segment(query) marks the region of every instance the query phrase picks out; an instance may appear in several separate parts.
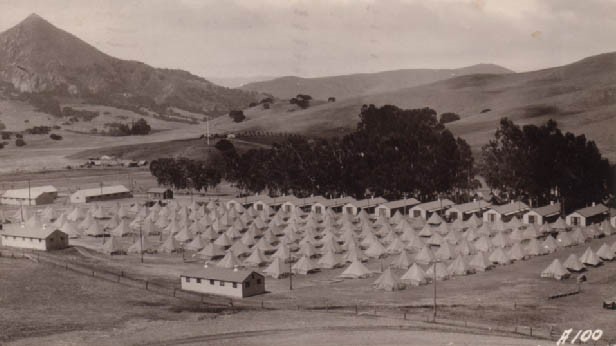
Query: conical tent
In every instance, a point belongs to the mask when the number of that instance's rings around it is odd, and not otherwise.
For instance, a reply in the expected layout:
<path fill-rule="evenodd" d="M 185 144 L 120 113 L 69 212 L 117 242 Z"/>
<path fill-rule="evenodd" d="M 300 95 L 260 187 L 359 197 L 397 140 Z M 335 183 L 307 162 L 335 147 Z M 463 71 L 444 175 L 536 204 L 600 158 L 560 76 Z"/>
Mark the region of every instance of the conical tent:
<path fill-rule="evenodd" d="M 67 234 L 68 234 L 69 238 L 77 238 L 81 236 L 81 234 L 78 229 L 75 225 L 75 223 L 70 221 L 65 221 L 60 230 Z"/>
<path fill-rule="evenodd" d="M 364 265 L 359 260 L 355 260 L 338 276 L 341 278 L 351 278 L 355 279 L 368 277 L 372 275 L 372 272 Z"/>
<path fill-rule="evenodd" d="M 571 254 L 563 264 L 565 268 L 571 271 L 578 272 L 584 271 L 586 268 L 585 266 L 580 260 L 576 254 Z"/>
<path fill-rule="evenodd" d="M 473 213 L 466 221 L 466 225 L 469 227 L 479 227 L 482 225 L 482 221 L 477 215 Z"/>
<path fill-rule="evenodd" d="M 366 255 L 371 258 L 379 258 L 382 256 L 386 255 L 386 250 L 383 246 L 379 241 L 375 239 L 375 240 L 371 242 L 370 246 L 366 249 L 365 254 Z"/>
<path fill-rule="evenodd" d="M 582 231 L 582 229 L 578 227 L 576 227 L 570 234 L 572 242 L 575 244 L 582 244 L 585 242 L 587 237 L 586 237 Z"/>
<path fill-rule="evenodd" d="M 132 232 L 129 227 L 128 224 L 125 219 L 122 219 L 119 223 L 117 227 L 111 231 L 112 236 L 121 237 L 126 236 L 132 234 Z"/>
<path fill-rule="evenodd" d="M 511 245 L 511 241 L 508 237 L 504 232 L 498 232 L 492 239 L 491 241 L 494 246 L 498 248 L 504 248 L 510 245 Z"/>
<path fill-rule="evenodd" d="M 421 237 L 428 238 L 432 236 L 435 232 L 433 230 L 433 226 L 429 224 L 426 223 L 418 234 Z"/>
<path fill-rule="evenodd" d="M 413 218 L 410 223 L 413 229 L 418 230 L 420 230 L 425 226 L 426 222 L 423 218 L 419 217 L 415 218 Z"/>
<path fill-rule="evenodd" d="M 267 259 L 262 250 L 256 247 L 254 247 L 251 253 L 244 261 L 244 265 L 249 266 L 257 267 L 263 265 L 267 262 Z"/>
<path fill-rule="evenodd" d="M 502 248 L 497 248 L 490 254 L 489 259 L 492 263 L 504 265 L 504 264 L 508 264 L 512 261 Z"/>
<path fill-rule="evenodd" d="M 403 251 L 391 262 L 390 266 L 394 268 L 403 269 L 408 269 L 412 262 L 407 252 Z"/>
<path fill-rule="evenodd" d="M 268 267 L 263 270 L 263 273 L 273 278 L 277 279 L 287 275 L 289 275 L 289 265 L 279 258 L 275 258 L 272 262 Z"/>
<path fill-rule="evenodd" d="M 428 246 L 424 246 L 420 251 L 415 257 L 415 262 L 419 263 L 424 265 L 429 264 L 434 261 L 434 255 Z"/>
<path fill-rule="evenodd" d="M 324 253 L 322 257 L 318 260 L 317 264 L 319 268 L 326 269 L 330 269 L 338 267 L 342 265 L 342 262 L 338 255 L 336 255 L 333 251 L 329 251 Z"/>
<path fill-rule="evenodd" d="M 65 213 L 63 213 L 59 215 L 59 216 L 53 223 L 54 227 L 59 228 L 63 226 L 66 221 L 68 221 L 68 219 Z M 0 219 L 1 221 L 1 217 Z"/>
<path fill-rule="evenodd" d="M 401 289 L 402 287 L 400 280 L 392 273 L 391 269 L 387 268 L 381 275 L 373 284 L 375 288 L 387 291 L 393 291 Z"/>
<path fill-rule="evenodd" d="M 556 231 L 565 230 L 567 227 L 567 225 L 565 221 L 562 217 L 559 217 L 555 222 L 550 225 L 553 230 L 558 230 Z"/>
<path fill-rule="evenodd" d="M 401 281 L 409 284 L 413 286 L 418 286 L 427 283 L 426 273 L 424 271 L 420 266 L 415 263 L 412 265 L 400 279 Z"/>
<path fill-rule="evenodd" d="M 473 245 L 478 251 L 489 252 L 492 248 L 492 243 L 487 236 L 484 235 L 479 238 L 475 241 Z"/>
<path fill-rule="evenodd" d="M 216 266 L 219 267 L 228 269 L 232 269 L 241 266 L 241 262 L 235 255 L 232 251 L 227 251 L 225 255 L 220 261 L 216 263 Z"/>
<path fill-rule="evenodd" d="M 509 252 L 509 258 L 514 261 L 525 260 L 528 256 L 524 249 L 519 242 L 516 242 L 511 248 Z"/>
<path fill-rule="evenodd" d="M 388 254 L 397 254 L 405 250 L 405 244 L 397 237 L 394 238 L 394 239 L 389 245 L 386 250 Z"/>
<path fill-rule="evenodd" d="M 447 268 L 448 273 L 453 276 L 459 276 L 466 275 L 472 272 L 472 270 L 468 264 L 465 261 L 462 256 L 458 256 L 455 260 L 451 262 L 449 266 Z"/>
<path fill-rule="evenodd" d="M 449 274 L 445 265 L 441 262 L 436 262 L 431 265 L 430 265 L 426 271 L 426 278 L 433 280 L 434 278 L 435 268 L 436 270 L 436 280 L 444 280 L 448 279 L 450 275 Z"/>
<path fill-rule="evenodd" d="M 448 242 L 444 242 L 435 253 L 435 258 L 442 261 L 453 259 L 455 255 L 455 251 L 452 247 Z"/>
<path fill-rule="evenodd" d="M 588 247 L 584 253 L 580 258 L 580 261 L 584 264 L 592 266 L 596 266 L 601 265 L 602 261 L 593 250 L 589 247 Z"/>
<path fill-rule="evenodd" d="M 43 221 L 47 222 L 47 223 L 52 221 L 55 220 L 55 211 L 50 207 L 46 207 L 41 213 L 41 217 Z"/>
<path fill-rule="evenodd" d="M 359 247 L 357 244 L 352 244 L 354 245 L 350 245 L 346 252 L 343 256 L 343 258 L 345 262 L 364 261 L 368 258 Z"/>
<path fill-rule="evenodd" d="M 614 253 L 608 245 L 604 243 L 599 249 L 597 252 L 597 256 L 601 259 L 606 261 L 610 261 L 614 260 Z"/>
<path fill-rule="evenodd" d="M 482 271 L 482 272 L 489 269 L 493 267 L 493 265 L 489 259 L 489 255 L 485 252 L 479 251 L 476 255 L 475 254 L 469 263 L 469 266 L 477 271 Z"/>
<path fill-rule="evenodd" d="M 234 255 L 239 257 L 249 255 L 251 252 L 250 248 L 241 241 L 235 241 L 233 245 L 229 248 L 229 251 L 233 252 Z"/>
<path fill-rule="evenodd" d="M 224 250 L 219 246 L 213 243 L 209 243 L 205 245 L 205 247 L 197 254 L 201 257 L 207 259 L 205 260 L 214 259 L 218 257 L 223 257 L 225 254 Z"/>
<path fill-rule="evenodd" d="M 462 255 L 469 255 L 473 254 L 477 251 L 473 245 L 465 239 L 462 239 L 459 243 L 456 248 L 457 253 L 461 254 Z"/>
<path fill-rule="evenodd" d="M 67 216 L 67 219 L 74 222 L 77 221 L 85 216 L 83 213 L 83 212 L 79 207 L 75 207 Z"/>
<path fill-rule="evenodd" d="M 179 252 L 181 249 L 179 244 L 175 239 L 174 237 L 170 235 L 165 241 L 158 249 L 158 252 L 163 253 L 172 253 Z"/>
<path fill-rule="evenodd" d="M 424 241 L 418 236 L 416 234 L 414 237 L 409 240 L 406 246 L 407 249 L 413 251 L 417 251 L 423 248 L 425 245 Z"/>
<path fill-rule="evenodd" d="M 540 233 L 540 232 L 536 225 L 534 224 L 529 224 L 531 225 L 527 225 L 525 230 L 523 232 L 523 238 L 526 239 L 535 239 L 539 237 Z"/>
<path fill-rule="evenodd" d="M 119 241 L 118 241 L 113 237 L 109 237 L 105 242 L 103 245 L 103 252 L 110 255 L 125 254 L 126 252 L 122 247 Z"/>
<path fill-rule="evenodd" d="M 556 251 L 557 247 L 557 243 L 555 239 L 550 235 L 546 237 L 546 239 L 542 242 L 541 246 L 543 250 L 543 253 L 551 253 Z"/>
<path fill-rule="evenodd" d="M 194 236 L 187 227 L 183 227 L 175 236 L 176 240 L 177 240 L 180 242 L 188 242 L 194 238 Z"/>
<path fill-rule="evenodd" d="M 105 224 L 105 228 L 108 229 L 115 229 L 119 224 L 120 219 L 116 216 L 118 215 L 113 214 Z"/>
<path fill-rule="evenodd" d="M 432 225 L 438 225 L 444 222 L 443 221 L 443 220 L 438 213 L 432 213 L 432 214 L 428 219 L 426 223 Z"/>
<path fill-rule="evenodd" d="M 305 256 L 302 256 L 292 267 L 292 272 L 296 274 L 300 274 L 305 275 L 310 273 L 319 268 L 317 266 L 309 257 Z"/>
<path fill-rule="evenodd" d="M 553 278 L 559 280 L 560 280 L 569 276 L 570 274 L 568 271 L 562 264 L 558 259 L 554 259 L 552 263 L 543 271 L 541 273 L 541 277 L 546 278 Z"/>
<path fill-rule="evenodd" d="M 433 235 L 425 242 L 430 245 L 439 246 L 446 242 L 443 238 L 439 233 L 433 233 Z"/>
<path fill-rule="evenodd" d="M 206 243 L 201 237 L 197 235 L 191 241 L 187 243 L 184 247 L 186 250 L 195 251 L 199 251 L 204 248 Z"/>
<path fill-rule="evenodd" d="M 530 256 L 536 256 L 544 254 L 544 251 L 539 244 L 538 240 L 534 238 L 529 241 L 529 242 L 526 247 L 526 253 Z"/>
<path fill-rule="evenodd" d="M 233 243 L 223 232 L 214 242 L 214 244 L 219 246 L 222 248 L 227 248 L 234 244 Z"/>
<path fill-rule="evenodd" d="M 128 249 L 128 253 L 140 254 L 141 253 L 154 253 L 155 251 L 154 247 L 153 246 L 146 236 L 144 236 L 140 239 L 138 238 Z"/>
<path fill-rule="evenodd" d="M 93 220 L 90 224 L 90 226 L 86 229 L 85 234 L 89 236 L 104 236 L 105 234 L 103 228 L 99 226 L 97 221 Z"/>

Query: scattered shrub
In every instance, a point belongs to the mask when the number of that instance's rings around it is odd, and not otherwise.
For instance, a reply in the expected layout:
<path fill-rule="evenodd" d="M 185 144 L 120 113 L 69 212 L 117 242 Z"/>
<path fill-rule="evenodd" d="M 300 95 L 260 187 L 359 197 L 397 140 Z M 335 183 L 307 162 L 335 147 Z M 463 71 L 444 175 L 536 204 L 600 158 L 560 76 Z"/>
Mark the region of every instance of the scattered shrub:
<path fill-rule="evenodd" d="M 47 134 L 50 132 L 51 128 L 48 126 L 35 126 L 35 127 L 25 130 L 26 133 L 31 134 Z"/>
<path fill-rule="evenodd" d="M 21 147 L 26 145 L 26 142 L 22 139 L 24 138 L 17 138 L 15 142 L 15 144 L 17 147 Z"/>
<path fill-rule="evenodd" d="M 458 114 L 450 112 L 448 112 L 440 115 L 439 123 L 444 124 L 460 120 L 460 116 Z"/>
<path fill-rule="evenodd" d="M 4 123 L 0 121 L 0 130 L 5 130 L 6 128 L 5 124 Z"/>
<path fill-rule="evenodd" d="M 245 115 L 244 115 L 243 111 L 239 110 L 233 110 L 229 112 L 229 116 L 233 119 L 234 122 L 239 123 L 246 119 Z"/>
<path fill-rule="evenodd" d="M 485 108 L 487 109 L 484 109 L 480 112 L 482 113 L 486 113 L 491 111 L 491 109 L 489 108 Z"/>
<path fill-rule="evenodd" d="M 18 133 L 14 135 L 17 137 L 15 138 L 22 139 L 23 137 L 23 135 L 19 133 Z"/>
<path fill-rule="evenodd" d="M 60 135 L 59 135 L 52 133 L 51 135 L 50 133 L 50 138 L 53 140 L 61 140 L 64 138 Z"/>
<path fill-rule="evenodd" d="M 9 132 L 2 132 L 1 135 L 2 140 L 7 140 L 11 139 L 11 133 Z"/>

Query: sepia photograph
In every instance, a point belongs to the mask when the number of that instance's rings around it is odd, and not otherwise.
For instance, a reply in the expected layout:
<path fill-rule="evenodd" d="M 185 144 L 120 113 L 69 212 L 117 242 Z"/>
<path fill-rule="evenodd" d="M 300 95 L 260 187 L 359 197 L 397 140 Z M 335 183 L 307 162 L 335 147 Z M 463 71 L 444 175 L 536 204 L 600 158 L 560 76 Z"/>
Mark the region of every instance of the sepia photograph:
<path fill-rule="evenodd" d="M 616 345 L 616 0 L 0 0 L 0 346 L 128 345 L 298 346 L 309 345 L 507 346 Z"/>

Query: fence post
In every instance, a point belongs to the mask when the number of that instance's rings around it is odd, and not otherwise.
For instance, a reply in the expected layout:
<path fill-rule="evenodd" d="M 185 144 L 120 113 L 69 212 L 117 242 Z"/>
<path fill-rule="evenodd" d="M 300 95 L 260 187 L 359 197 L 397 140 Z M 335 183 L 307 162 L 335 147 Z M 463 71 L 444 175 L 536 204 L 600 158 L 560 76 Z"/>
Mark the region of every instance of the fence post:
<path fill-rule="evenodd" d="M 405 310 L 404 315 L 404 320 L 408 319 L 407 318 L 407 313 Z"/>
<path fill-rule="evenodd" d="M 357 316 L 358 312 L 358 306 L 356 303 L 355 308 L 355 313 Z"/>
<path fill-rule="evenodd" d="M 145 280 L 145 289 L 148 290 L 148 284 L 149 284 L 147 280 Z"/>
<path fill-rule="evenodd" d="M 94 278 L 95 274 L 94 269 L 92 272 L 92 275 Z"/>
<path fill-rule="evenodd" d="M 173 297 L 177 296 L 176 295 L 176 289 L 174 286 L 173 291 Z"/>
<path fill-rule="evenodd" d="M 530 334 L 531 338 L 533 335 L 532 331 L 532 327 L 533 326 L 529 327 Z"/>
<path fill-rule="evenodd" d="M 261 304 L 261 309 L 265 308 L 264 307 L 264 303 L 262 299 Z"/>

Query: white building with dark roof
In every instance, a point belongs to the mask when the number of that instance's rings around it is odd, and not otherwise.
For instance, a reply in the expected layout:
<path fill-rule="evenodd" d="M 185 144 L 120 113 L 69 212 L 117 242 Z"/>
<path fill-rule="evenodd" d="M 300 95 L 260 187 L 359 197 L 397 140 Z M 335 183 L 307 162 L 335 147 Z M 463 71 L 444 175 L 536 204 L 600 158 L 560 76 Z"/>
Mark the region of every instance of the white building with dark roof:
<path fill-rule="evenodd" d="M 326 199 L 322 201 L 315 202 L 311 207 L 311 211 L 317 214 L 323 214 L 328 207 L 334 211 L 339 212 L 345 204 L 357 201 L 351 197 L 339 197 L 341 198 Z"/>
<path fill-rule="evenodd" d="M 587 226 L 594 223 L 599 223 L 608 218 L 609 212 L 609 208 L 602 204 L 597 204 L 593 203 L 593 205 L 577 210 L 570 214 L 566 216 L 566 224 L 570 226 Z"/>
<path fill-rule="evenodd" d="M 528 224 L 532 224 L 541 225 L 545 223 L 551 223 L 555 221 L 560 216 L 561 208 L 561 203 L 553 203 L 537 208 L 533 208 L 529 211 L 523 215 L 523 223 Z"/>
<path fill-rule="evenodd" d="M 381 197 L 376 198 L 369 198 L 351 202 L 344 205 L 342 211 L 345 214 L 357 215 L 362 209 L 369 214 L 374 213 L 374 209 L 378 206 L 388 201 Z"/>
<path fill-rule="evenodd" d="M 86 203 L 102 201 L 120 199 L 133 197 L 131 191 L 122 185 L 116 185 L 114 186 L 106 186 L 95 188 L 85 189 L 79 190 L 70 195 L 70 199 L 71 203 Z"/>
<path fill-rule="evenodd" d="M 375 216 L 379 216 L 392 217 L 397 211 L 404 215 L 408 214 L 410 209 L 414 206 L 421 203 L 421 202 L 414 198 L 405 199 L 394 201 L 384 203 L 376 207 L 374 212 Z"/>
<path fill-rule="evenodd" d="M 478 216 L 478 217 L 482 217 L 484 211 L 488 210 L 491 206 L 491 204 L 483 200 L 477 200 L 470 202 L 461 204 L 457 204 L 452 206 L 446 210 L 445 215 L 448 219 L 453 220 L 457 219 L 466 220 L 474 214 Z"/>
<path fill-rule="evenodd" d="M 433 213 L 437 212 L 437 213 L 445 210 L 454 205 L 452 201 L 448 199 L 441 199 L 433 201 L 419 204 L 418 204 L 411 208 L 409 212 L 411 216 L 416 218 L 420 217 L 427 220 Z"/>
<path fill-rule="evenodd" d="M 499 220 L 506 222 L 510 220 L 515 216 L 520 217 L 531 208 L 523 202 L 519 201 L 511 201 L 510 203 L 502 205 L 493 206 L 483 214 L 483 221 L 493 223 Z"/>
<path fill-rule="evenodd" d="M 13 225 L 1 233 L 0 236 L 2 246 L 40 250 L 45 251 L 62 249 L 68 247 L 69 238 L 67 234 L 52 227 L 30 228 L 17 225 Z"/>
<path fill-rule="evenodd" d="M 181 287 L 184 290 L 207 294 L 212 294 L 240 298 L 252 296 L 265 293 L 265 279 L 263 275 L 253 271 L 221 268 L 209 266 L 208 267 L 183 273 L 180 275 Z"/>
<path fill-rule="evenodd" d="M 0 201 L 1 204 L 10 205 L 40 205 L 53 203 L 57 197 L 58 191 L 54 186 L 48 185 L 46 186 L 41 186 L 28 188 L 7 190 L 2 195 Z"/>

